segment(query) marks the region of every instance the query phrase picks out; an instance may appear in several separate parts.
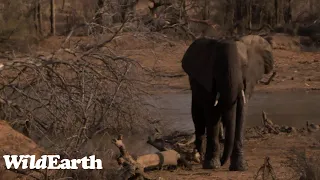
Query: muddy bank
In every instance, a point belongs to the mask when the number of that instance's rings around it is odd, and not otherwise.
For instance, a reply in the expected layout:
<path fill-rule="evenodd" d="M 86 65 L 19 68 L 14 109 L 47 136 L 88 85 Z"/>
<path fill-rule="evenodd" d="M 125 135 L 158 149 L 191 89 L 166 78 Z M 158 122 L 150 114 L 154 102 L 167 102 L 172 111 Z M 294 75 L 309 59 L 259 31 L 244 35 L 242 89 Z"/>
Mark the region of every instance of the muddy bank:
<path fill-rule="evenodd" d="M 293 126 L 299 128 L 305 126 L 306 121 L 308 121 L 316 124 L 320 124 L 320 113 L 319 109 L 320 105 L 320 92 L 300 92 L 275 92 L 271 93 L 261 92 L 256 92 L 248 103 L 249 107 L 247 123 L 247 127 L 259 126 L 261 123 L 262 117 L 261 113 L 263 109 L 267 113 L 269 118 L 275 123 L 281 125 Z M 193 132 L 193 127 L 190 110 L 191 102 L 191 94 L 189 93 L 173 93 L 158 95 L 151 101 L 157 107 L 159 107 L 160 119 L 170 131 L 174 131 Z"/>

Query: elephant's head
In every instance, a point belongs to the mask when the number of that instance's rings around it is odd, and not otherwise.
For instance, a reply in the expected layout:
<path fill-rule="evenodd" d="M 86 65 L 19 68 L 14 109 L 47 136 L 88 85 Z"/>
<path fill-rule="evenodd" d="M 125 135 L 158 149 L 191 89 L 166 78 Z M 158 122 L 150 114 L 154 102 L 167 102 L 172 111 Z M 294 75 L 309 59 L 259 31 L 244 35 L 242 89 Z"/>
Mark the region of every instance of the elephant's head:
<path fill-rule="evenodd" d="M 243 69 L 244 77 L 245 79 L 246 74 L 249 73 L 249 75 L 255 74 L 254 78 L 259 81 L 263 74 L 268 74 L 273 68 L 274 63 L 272 53 L 272 49 L 271 45 L 268 40 L 260 36 L 256 35 L 249 35 L 242 37 L 236 41 L 237 51 L 238 51 L 237 56 L 241 61 Z M 182 60 L 182 66 L 184 70 L 191 78 L 195 79 L 202 85 L 210 92 L 212 89 L 212 83 L 214 67 L 212 57 L 218 52 L 215 48 L 214 41 L 208 39 L 202 38 L 193 42 L 187 50 Z M 245 72 L 249 70 L 250 72 Z"/>

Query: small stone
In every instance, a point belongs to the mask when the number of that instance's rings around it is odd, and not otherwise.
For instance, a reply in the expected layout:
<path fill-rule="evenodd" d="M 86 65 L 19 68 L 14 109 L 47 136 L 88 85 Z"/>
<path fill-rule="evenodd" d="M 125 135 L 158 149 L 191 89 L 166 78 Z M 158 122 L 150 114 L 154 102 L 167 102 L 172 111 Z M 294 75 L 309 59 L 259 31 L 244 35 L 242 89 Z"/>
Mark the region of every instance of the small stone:
<path fill-rule="evenodd" d="M 309 127 L 310 125 L 310 129 L 311 128 L 315 130 L 318 130 L 319 129 L 319 125 L 315 125 L 314 123 L 310 123 Z"/>
<path fill-rule="evenodd" d="M 291 80 L 294 80 L 294 77 L 291 77 Z"/>
<path fill-rule="evenodd" d="M 298 130 L 294 127 L 290 127 L 287 129 L 287 133 L 296 133 L 297 131 Z"/>
<path fill-rule="evenodd" d="M 280 129 L 281 132 L 287 132 L 289 128 L 288 126 L 281 126 Z"/>

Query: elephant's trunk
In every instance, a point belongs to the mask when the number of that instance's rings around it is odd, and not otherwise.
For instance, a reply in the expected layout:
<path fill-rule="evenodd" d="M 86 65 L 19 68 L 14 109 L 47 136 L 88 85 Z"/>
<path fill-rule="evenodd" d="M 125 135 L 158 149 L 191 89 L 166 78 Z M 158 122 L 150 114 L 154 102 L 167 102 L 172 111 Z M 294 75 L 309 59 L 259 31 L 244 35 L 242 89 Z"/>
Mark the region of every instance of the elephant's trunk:
<path fill-rule="evenodd" d="M 226 131 L 223 155 L 221 159 L 221 165 L 225 164 L 225 163 L 230 157 L 233 150 L 235 136 L 236 118 L 236 112 L 237 100 L 243 88 L 242 78 L 241 65 L 236 53 L 236 48 L 235 44 L 223 44 L 216 50 L 220 52 L 215 63 L 219 63 L 219 66 L 215 66 L 214 73 L 215 80 L 216 86 L 216 91 L 220 93 L 219 104 L 220 108 L 222 108 L 222 120 L 226 127 Z"/>
<path fill-rule="evenodd" d="M 232 107 L 222 114 L 222 120 L 223 120 L 226 127 L 225 141 L 224 145 L 224 149 L 223 154 L 220 161 L 221 162 L 221 166 L 223 166 L 230 157 L 233 150 L 235 135 L 236 121 L 234 120 L 236 115 L 236 105 L 235 103 Z"/>

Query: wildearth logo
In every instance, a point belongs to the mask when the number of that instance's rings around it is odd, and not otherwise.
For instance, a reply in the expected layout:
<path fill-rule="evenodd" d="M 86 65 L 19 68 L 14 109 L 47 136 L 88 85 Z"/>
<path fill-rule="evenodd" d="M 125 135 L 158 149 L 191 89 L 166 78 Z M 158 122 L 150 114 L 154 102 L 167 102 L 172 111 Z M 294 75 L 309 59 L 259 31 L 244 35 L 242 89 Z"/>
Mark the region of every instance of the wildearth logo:
<path fill-rule="evenodd" d="M 94 155 L 88 157 L 84 157 L 80 159 L 61 159 L 60 161 L 60 156 L 58 155 L 42 155 L 40 159 L 36 159 L 35 155 L 4 155 L 3 157 L 5 161 L 5 164 L 7 169 L 11 169 L 13 165 L 13 169 L 18 169 L 20 167 L 23 169 L 78 169 L 78 165 L 81 165 L 83 169 L 102 169 L 102 163 L 101 159 L 96 159 Z"/>

